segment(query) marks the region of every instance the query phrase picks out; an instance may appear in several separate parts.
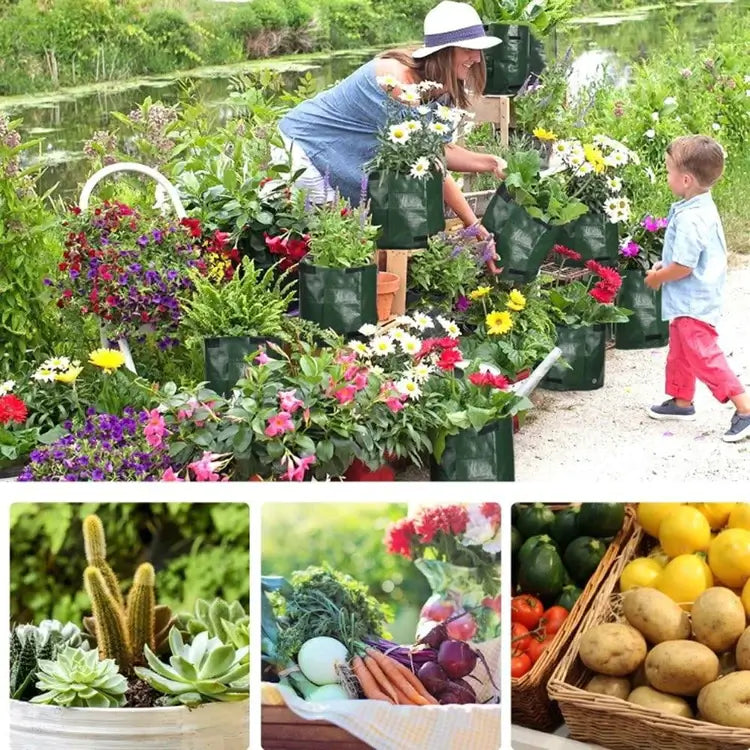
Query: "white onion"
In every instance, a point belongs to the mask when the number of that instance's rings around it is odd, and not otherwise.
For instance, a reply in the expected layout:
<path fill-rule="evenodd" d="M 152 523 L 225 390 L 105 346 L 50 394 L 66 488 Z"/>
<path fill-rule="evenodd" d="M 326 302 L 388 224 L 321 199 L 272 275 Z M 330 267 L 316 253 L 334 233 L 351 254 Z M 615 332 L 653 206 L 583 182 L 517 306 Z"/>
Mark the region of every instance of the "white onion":
<path fill-rule="evenodd" d="M 305 677 L 316 685 L 327 685 L 339 683 L 340 679 L 336 671 L 336 666 L 346 664 L 348 660 L 348 652 L 344 644 L 334 638 L 323 636 L 310 639 L 303 644 L 298 654 L 297 663 Z"/>
<path fill-rule="evenodd" d="M 337 684 L 327 684 L 317 688 L 307 696 L 307 701 L 320 702 L 343 700 L 348 700 L 349 697 L 343 687 Z"/>

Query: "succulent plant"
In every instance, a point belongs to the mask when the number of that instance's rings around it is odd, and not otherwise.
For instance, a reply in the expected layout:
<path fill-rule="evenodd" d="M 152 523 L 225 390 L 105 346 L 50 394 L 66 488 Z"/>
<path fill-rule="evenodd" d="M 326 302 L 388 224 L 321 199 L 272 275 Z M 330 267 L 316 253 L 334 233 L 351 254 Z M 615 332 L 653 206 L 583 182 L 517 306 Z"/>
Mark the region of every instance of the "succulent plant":
<path fill-rule="evenodd" d="M 30 702 L 72 707 L 112 708 L 124 706 L 127 681 L 118 671 L 117 664 L 111 659 L 99 660 L 98 655 L 95 651 L 85 651 L 67 646 L 58 655 L 55 660 L 39 660 L 38 681 L 35 686 L 44 692 L 32 698 Z"/>
<path fill-rule="evenodd" d="M 16 626 L 10 634 L 10 695 L 13 699 L 26 700 L 36 693 L 35 684 L 40 659 L 54 659 L 62 648 L 68 646 L 85 651 L 89 650 L 89 637 L 85 634 L 71 621 L 64 624 L 57 620 L 43 620 L 39 625 L 27 624 Z"/>
<path fill-rule="evenodd" d="M 249 617 L 242 606 L 238 601 L 234 601 L 230 604 L 220 598 L 216 598 L 210 603 L 202 598 L 196 601 L 193 613 L 181 613 L 177 618 L 177 624 L 183 635 L 194 636 L 204 631 L 208 633 L 210 637 L 216 637 L 224 643 L 233 645 L 236 649 L 249 645 Z"/>
<path fill-rule="evenodd" d="M 230 645 L 226 645 L 218 638 L 212 637 L 205 631 L 200 632 L 189 645 L 185 645 L 177 627 L 173 627 L 169 634 L 169 643 L 171 651 L 170 664 L 162 663 L 147 645 L 143 648 L 149 668 L 135 666 L 134 670 L 138 677 L 166 696 L 159 701 L 163 705 L 197 705 L 201 703 L 219 701 L 240 701 L 248 698 L 249 680 L 248 646 L 237 649 Z"/>

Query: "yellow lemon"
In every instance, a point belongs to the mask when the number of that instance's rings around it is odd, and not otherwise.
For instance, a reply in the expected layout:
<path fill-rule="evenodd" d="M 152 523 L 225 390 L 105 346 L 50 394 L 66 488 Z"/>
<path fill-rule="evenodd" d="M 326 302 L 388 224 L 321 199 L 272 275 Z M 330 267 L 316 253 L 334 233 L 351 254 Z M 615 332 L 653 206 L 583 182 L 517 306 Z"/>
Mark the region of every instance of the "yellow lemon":
<path fill-rule="evenodd" d="M 624 592 L 637 587 L 653 587 L 656 580 L 662 572 L 663 567 L 655 558 L 647 557 L 641 557 L 633 560 L 626 565 L 621 575 L 620 582 L 620 590 Z"/>
<path fill-rule="evenodd" d="M 692 554 L 684 554 L 676 557 L 667 564 L 655 582 L 655 587 L 674 601 L 687 611 L 691 610 L 693 603 L 698 596 L 713 585 L 713 576 L 711 570 L 701 556 Z"/>
<path fill-rule="evenodd" d="M 659 527 L 659 541 L 665 553 L 671 558 L 690 553 L 707 550 L 711 542 L 711 531 L 709 523 L 703 514 L 695 508 L 687 506 L 681 506 L 669 513 L 662 521 Z"/>
<path fill-rule="evenodd" d="M 691 503 L 690 505 L 698 510 L 703 514 L 708 521 L 712 529 L 721 529 L 725 527 L 729 518 L 735 507 L 736 503 L 721 503 L 711 502 L 709 503 Z M 750 514 L 747 521 L 750 522 Z M 750 528 L 750 526 L 742 526 L 746 528 Z"/>
<path fill-rule="evenodd" d="M 710 545 L 708 555 L 709 565 L 713 573 L 722 583 L 731 588 L 739 589 L 743 587 L 750 577 L 750 530 L 739 528 L 732 528 L 723 531 L 717 535 Z"/>
<path fill-rule="evenodd" d="M 743 588 L 740 597 L 744 607 L 746 614 L 750 618 L 750 579 L 748 579 Z"/>
<path fill-rule="evenodd" d="M 729 516 L 727 524 L 729 528 L 740 528 L 750 530 L 750 503 L 735 503 L 733 508 Z"/>
<path fill-rule="evenodd" d="M 638 506 L 636 515 L 638 522 L 645 531 L 653 537 L 658 537 L 660 524 L 665 517 L 672 512 L 684 504 L 678 503 L 646 503 L 640 502 Z"/>

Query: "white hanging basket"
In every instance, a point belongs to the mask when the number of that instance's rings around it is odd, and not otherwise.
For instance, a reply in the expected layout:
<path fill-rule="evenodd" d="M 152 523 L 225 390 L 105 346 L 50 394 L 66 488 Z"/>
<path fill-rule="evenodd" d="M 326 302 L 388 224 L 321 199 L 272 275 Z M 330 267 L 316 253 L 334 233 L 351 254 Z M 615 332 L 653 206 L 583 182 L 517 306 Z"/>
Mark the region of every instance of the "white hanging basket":
<path fill-rule="evenodd" d="M 23 701 L 10 700 L 10 750 L 247 750 L 249 746 L 249 701 L 203 704 L 194 709 L 183 707 L 123 708 L 70 708 L 35 704 Z"/>
<path fill-rule="evenodd" d="M 87 211 L 92 193 L 97 184 L 103 179 L 115 173 L 127 171 L 142 173 L 154 179 L 157 183 L 159 188 L 165 192 L 171 200 L 175 214 L 180 219 L 186 217 L 186 212 L 182 203 L 177 189 L 171 184 L 167 178 L 154 168 L 135 162 L 120 162 L 104 167 L 96 172 L 87 180 L 82 189 L 78 204 L 82 212 Z M 119 338 L 118 345 L 125 358 L 125 366 L 135 374 L 136 370 L 126 338 Z M 107 347 L 107 337 L 104 328 L 100 326 L 100 334 L 102 346 Z M 160 202 L 159 195 L 157 194 L 158 203 Z"/>

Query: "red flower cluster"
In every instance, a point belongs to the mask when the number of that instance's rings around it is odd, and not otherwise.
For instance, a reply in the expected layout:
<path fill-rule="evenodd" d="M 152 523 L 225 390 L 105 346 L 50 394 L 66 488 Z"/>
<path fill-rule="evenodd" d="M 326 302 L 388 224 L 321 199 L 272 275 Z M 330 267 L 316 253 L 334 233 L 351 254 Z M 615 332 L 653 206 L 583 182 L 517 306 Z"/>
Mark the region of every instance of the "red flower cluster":
<path fill-rule="evenodd" d="M 614 303 L 618 292 L 622 284 L 622 278 L 618 272 L 614 269 L 606 267 L 593 260 L 590 260 L 585 263 L 586 268 L 600 277 L 600 279 L 588 293 L 597 301 L 603 304 L 610 304 Z"/>
<path fill-rule="evenodd" d="M 385 535 L 385 544 L 388 552 L 392 554 L 399 554 L 410 560 L 412 559 L 412 542 L 413 538 L 416 534 L 414 527 L 414 523 L 412 519 L 404 518 L 390 525 L 387 529 Z"/>
<path fill-rule="evenodd" d="M 280 264 L 281 270 L 286 270 L 300 262 L 305 256 L 309 249 L 309 243 L 310 237 L 306 234 L 299 238 L 294 238 L 285 235 L 271 236 L 264 232 L 264 239 L 269 251 L 273 254 L 283 256 Z"/>
<path fill-rule="evenodd" d="M 233 278 L 235 271 L 241 260 L 238 249 L 234 247 L 226 248 L 231 234 L 227 232 L 215 230 L 211 236 L 203 240 L 201 258 L 196 262 L 196 266 L 203 275 L 208 275 L 208 271 L 215 265 L 223 267 L 224 279 L 228 281 Z M 186 221 L 198 221 L 196 220 L 182 220 Z"/>
<path fill-rule="evenodd" d="M 499 389 L 505 389 L 509 387 L 511 383 L 507 378 L 501 375 L 495 375 L 488 372 L 475 372 L 468 376 L 471 383 L 479 387 L 488 386 Z"/>
<path fill-rule="evenodd" d="M 467 524 L 467 512 L 465 507 L 457 505 L 439 505 L 424 508 L 419 512 L 414 520 L 414 532 L 419 535 L 419 541 L 426 544 L 431 542 L 439 532 L 450 535 L 464 534 Z"/>
<path fill-rule="evenodd" d="M 14 422 L 18 424 L 23 424 L 26 420 L 28 415 L 28 411 L 24 402 L 12 393 L 0 396 L 0 424 L 5 425 Z"/>
<path fill-rule="evenodd" d="M 463 358 L 460 351 L 454 347 L 449 349 L 443 349 L 436 363 L 437 366 L 444 371 L 453 371 L 457 363 L 461 362 Z"/>
<path fill-rule="evenodd" d="M 500 503 L 483 503 L 481 507 L 482 513 L 484 516 L 494 524 L 500 524 L 501 518 Z"/>
<path fill-rule="evenodd" d="M 439 351 L 442 355 L 445 350 L 456 349 L 459 345 L 459 340 L 451 337 L 444 337 L 442 338 L 428 338 L 423 340 L 420 352 L 417 354 L 416 359 L 419 360 L 435 351 Z"/>
<path fill-rule="evenodd" d="M 582 259 L 582 255 L 575 251 L 567 247 L 560 244 L 555 244 L 553 247 L 553 252 L 562 256 L 569 259 L 573 260 L 578 261 Z"/>

